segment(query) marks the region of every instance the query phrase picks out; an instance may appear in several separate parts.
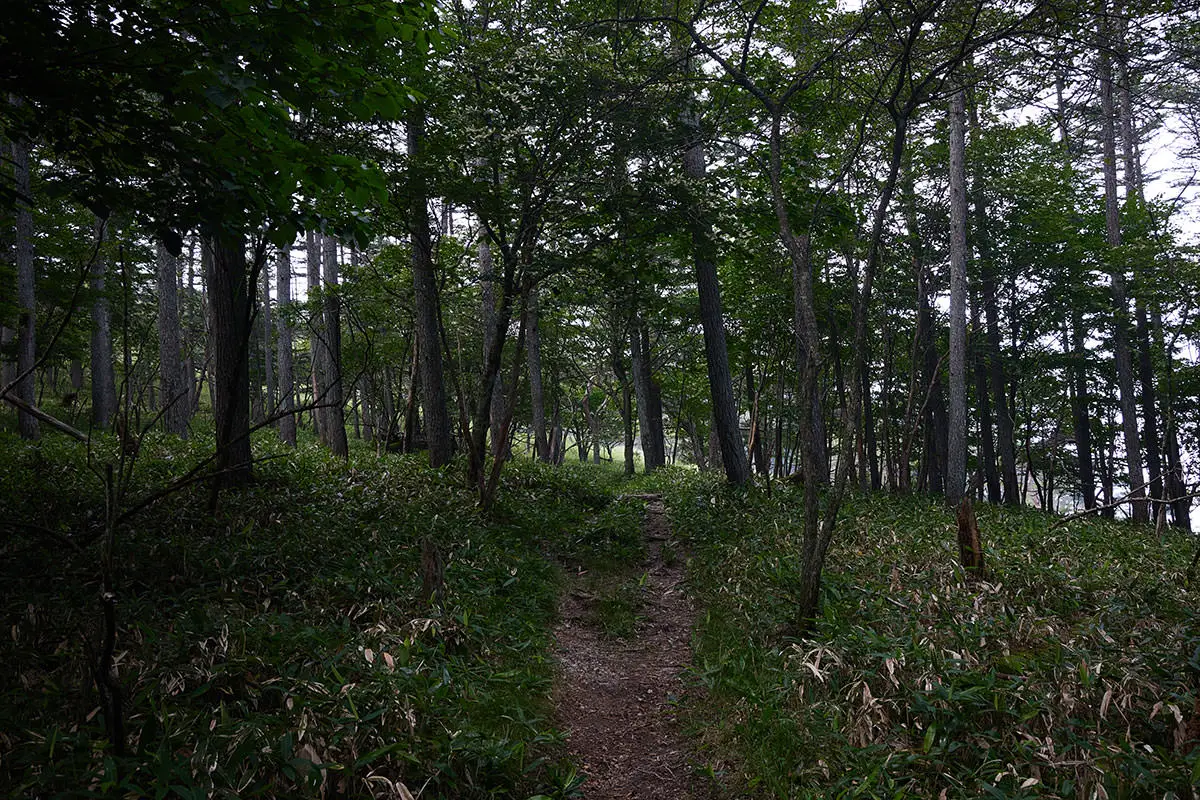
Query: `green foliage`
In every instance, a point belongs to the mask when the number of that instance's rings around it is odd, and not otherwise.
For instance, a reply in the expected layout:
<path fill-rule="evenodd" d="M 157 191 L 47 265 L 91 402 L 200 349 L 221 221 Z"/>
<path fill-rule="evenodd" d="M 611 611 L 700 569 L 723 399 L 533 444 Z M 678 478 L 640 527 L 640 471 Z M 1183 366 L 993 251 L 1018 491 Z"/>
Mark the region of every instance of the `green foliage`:
<path fill-rule="evenodd" d="M 341 465 L 313 445 L 285 451 L 266 430 L 255 441 L 263 461 L 256 484 L 242 493 L 223 495 L 218 514 L 209 514 L 207 490 L 195 485 L 151 507 L 117 531 L 114 588 L 118 597 L 117 675 L 125 690 L 129 754 L 111 756 L 88 667 L 102 638 L 95 542 L 73 552 L 61 539 L 82 542 L 99 529 L 103 494 L 77 445 L 54 436 L 32 447 L 5 435 L 0 482 L 0 518 L 35 527 L 5 527 L 2 615 L 7 641 L 0 662 L 0 784 L 10 796 L 320 796 L 322 792 L 365 797 L 401 783 L 425 796 L 488 797 L 563 796 L 578 777 L 557 759 L 559 737 L 548 722 L 549 632 L 559 579 L 542 551 L 607 503 L 611 474 L 518 462 L 508 475 L 498 520 L 481 519 L 455 468 L 432 472 L 415 456 L 378 458 L 364 448 Z M 152 435 L 144 441 L 133 473 L 131 503 L 156 490 L 208 451 L 212 443 Z M 421 603 L 420 540 L 432 536 L 445 560 L 446 606 L 430 610 Z M 115 457 L 118 442 L 100 437 L 95 444 L 97 458 Z"/>
<path fill-rule="evenodd" d="M 695 554 L 689 584 L 703 609 L 693 672 L 698 698 L 688 712 L 712 771 L 723 775 L 739 794 L 781 797 L 938 797 L 1077 797 L 1103 790 L 1111 797 L 1180 795 L 1194 779 L 1199 754 L 1181 755 L 1174 739 L 1194 695 L 1186 660 L 1199 643 L 1196 592 L 1183 586 L 1193 544 L 1179 534 L 1160 541 L 1151 530 L 1088 520 L 1050 531 L 1051 516 L 981 505 L 978 513 L 991 575 L 986 583 L 968 585 L 957 565 L 953 515 L 932 500 L 879 495 L 854 497 L 843 512 L 845 531 L 829 554 L 822 614 L 810 641 L 783 637 L 798 583 L 800 491 L 789 487 L 737 496 L 697 474 L 670 470 L 655 481 L 666 492 L 676 528 Z"/>

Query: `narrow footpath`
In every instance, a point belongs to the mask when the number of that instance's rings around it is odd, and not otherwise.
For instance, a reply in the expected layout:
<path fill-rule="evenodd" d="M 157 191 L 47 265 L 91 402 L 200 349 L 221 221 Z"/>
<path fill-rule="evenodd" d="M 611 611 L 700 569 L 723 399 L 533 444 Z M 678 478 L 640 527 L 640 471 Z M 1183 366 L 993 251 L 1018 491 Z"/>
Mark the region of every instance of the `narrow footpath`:
<path fill-rule="evenodd" d="M 680 674 L 690 660 L 690 633 L 696 616 L 683 590 L 684 566 L 669 545 L 670 527 L 662 499 L 656 495 L 645 495 L 646 577 L 634 636 L 624 639 L 607 638 L 595 627 L 592 605 L 596 599 L 584 590 L 581 576 L 572 577 L 560 605 L 560 621 L 555 631 L 561 668 L 556 695 L 559 723 L 569 733 L 569 751 L 588 778 L 581 789 L 588 800 L 688 800 L 692 778 L 688 754 L 675 719 L 675 704 L 683 690 Z"/>

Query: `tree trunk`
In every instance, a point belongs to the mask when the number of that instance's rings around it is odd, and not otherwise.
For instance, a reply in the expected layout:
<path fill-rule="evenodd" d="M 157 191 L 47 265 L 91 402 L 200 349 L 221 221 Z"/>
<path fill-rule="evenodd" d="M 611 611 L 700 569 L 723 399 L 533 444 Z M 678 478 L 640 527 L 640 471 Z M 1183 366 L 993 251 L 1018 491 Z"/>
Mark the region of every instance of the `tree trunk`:
<path fill-rule="evenodd" d="M 860 379 L 860 391 L 862 399 L 863 419 L 863 435 L 865 447 L 864 455 L 869 476 L 869 485 L 871 490 L 877 491 L 882 488 L 882 477 L 879 463 L 878 448 L 874 408 L 869 375 L 863 370 Z"/>
<path fill-rule="evenodd" d="M 650 472 L 665 466 L 665 433 L 662 422 L 662 409 L 660 392 L 652 373 L 648 334 L 648 330 L 640 318 L 635 316 L 630 324 L 630 340 L 634 386 L 637 397 L 639 423 L 645 471 Z"/>
<path fill-rule="evenodd" d="M 490 242 L 485 235 L 481 233 L 478 248 L 481 285 L 481 301 L 483 344 L 483 357 L 486 361 L 496 335 L 496 324 L 495 320 L 497 312 L 494 265 Z M 481 389 L 491 394 L 490 417 L 490 428 L 493 433 L 492 450 L 497 453 L 500 444 L 494 439 L 500 431 L 504 406 L 504 390 L 502 374 L 498 369 L 490 386 L 486 386 Z"/>
<path fill-rule="evenodd" d="M 91 422 L 96 428 L 107 429 L 112 425 L 116 414 L 116 388 L 113 358 L 110 303 L 105 288 L 105 279 L 108 266 L 108 260 L 102 249 L 90 267 L 90 287 L 93 297 L 91 308 L 91 318 L 92 324 L 90 350 L 91 390 Z M 94 234 L 101 243 L 106 236 L 107 223 L 97 217 L 94 223 Z"/>
<path fill-rule="evenodd" d="M 623 448 L 624 474 L 628 477 L 635 475 L 634 448 L 633 401 L 631 383 L 625 367 L 619 344 L 621 337 L 615 330 L 610 345 L 610 365 L 621 387 L 621 411 L 624 437 Z M 618 324 L 614 314 L 614 326 Z"/>
<path fill-rule="evenodd" d="M 252 478 L 252 459 L 249 432 L 249 370 L 250 326 L 256 280 L 247 264 L 242 236 L 218 229 L 213 235 L 207 280 L 212 348 L 216 456 L 215 460 L 216 482 L 218 487 L 236 487 L 246 485 Z"/>
<path fill-rule="evenodd" d="M 547 463 L 552 461 L 551 443 L 548 435 L 545 408 L 545 397 L 542 372 L 538 296 L 538 286 L 532 285 L 527 287 L 525 308 L 526 320 L 525 324 L 527 360 L 530 388 L 532 424 L 534 434 L 535 454 L 538 459 Z"/>
<path fill-rule="evenodd" d="M 952 506 L 957 506 L 964 498 L 966 489 L 967 431 L 965 370 L 966 352 L 966 298 L 967 292 L 966 257 L 965 131 L 965 92 L 961 88 L 952 95 L 949 109 L 950 251 L 950 281 L 951 285 L 949 315 L 950 354 L 949 361 L 948 446 L 945 497 Z"/>
<path fill-rule="evenodd" d="M 985 325 L 985 359 L 991 396 L 991 407 L 996 423 L 996 434 L 1004 501 L 1008 505 L 1019 505 L 1019 488 L 1016 469 L 1014 424 L 1006 393 L 1008 380 L 1001 352 L 1001 335 L 998 310 L 994 252 L 981 163 L 977 160 L 973 173 L 973 203 L 980 263 L 981 286 Z M 976 103 L 971 103 L 969 108 L 971 128 L 977 137 L 982 135 Z"/>
<path fill-rule="evenodd" d="M 729 364 L 712 225 L 698 198 L 690 204 L 688 215 L 693 259 L 699 297 L 699 310 L 704 339 L 706 363 L 713 413 L 713 422 L 720 445 L 721 456 L 727 480 L 733 485 L 744 485 L 749 478 L 749 468 L 733 396 L 732 377 Z M 690 106 L 681 115 L 682 126 L 686 136 L 683 169 L 685 177 L 692 182 L 697 195 L 704 190 L 706 175 L 706 157 L 697 113 Z"/>
<path fill-rule="evenodd" d="M 971 297 L 971 309 L 972 323 L 976 336 L 970 348 L 980 429 L 980 446 L 979 459 L 987 492 L 988 503 L 999 504 L 1002 500 L 1000 477 L 996 467 L 994 429 L 992 412 L 989 394 L 988 373 L 984 349 L 978 339 L 978 333 L 984 329 L 981 323 L 982 311 L 978 292 L 972 286 Z"/>
<path fill-rule="evenodd" d="M 1174 383 L 1174 358 L 1173 347 L 1168 348 L 1164 339 L 1161 312 L 1155 305 L 1151 317 L 1155 346 L 1165 357 L 1165 396 L 1163 401 L 1165 413 L 1164 445 L 1167 459 L 1166 490 L 1171 503 L 1172 525 L 1191 531 L 1190 512 L 1191 500 L 1187 498 L 1188 491 L 1184 479 L 1184 474 L 1177 431 Z"/>
<path fill-rule="evenodd" d="M 263 359 L 266 389 L 265 412 L 267 417 L 274 415 L 278 409 L 279 403 L 277 379 L 274 354 L 274 336 L 273 315 L 271 305 L 271 280 L 270 259 L 263 266 L 261 278 L 261 309 L 263 340 Z"/>
<path fill-rule="evenodd" d="M 1098 54 L 1101 102 L 1101 117 L 1107 241 L 1110 247 L 1109 263 L 1113 309 L 1113 346 L 1119 394 L 1133 521 L 1149 522 L 1149 514 L 1145 498 L 1140 439 L 1138 428 L 1136 395 L 1130 346 L 1129 313 L 1124 265 L 1116 262 L 1120 257 L 1117 251 L 1121 244 L 1121 232 L 1117 191 L 1114 107 L 1112 72 L 1108 47 L 1110 40 L 1105 22 L 1101 47 Z"/>
<path fill-rule="evenodd" d="M 764 476 L 768 474 L 768 466 L 765 452 L 761 408 L 761 387 L 755 384 L 753 366 L 748 358 L 745 364 L 745 375 L 748 403 L 750 407 L 750 450 L 755 472 L 760 475 Z"/>
<path fill-rule="evenodd" d="M 449 415 L 447 410 L 442 356 L 439 334 L 438 294 L 433 261 L 427 198 L 423 176 L 415 174 L 412 178 L 409 222 L 411 241 L 418 350 L 422 381 L 422 405 L 431 466 L 439 467 L 448 463 L 453 455 Z M 408 154 L 414 170 L 420 168 L 425 135 L 425 112 L 420 106 L 414 106 L 409 115 L 407 135 Z"/>
<path fill-rule="evenodd" d="M 31 183 L 28 142 L 12 141 L 11 148 L 15 190 L 19 198 L 15 205 L 14 253 L 16 268 L 16 302 L 19 312 L 17 331 L 17 372 L 20 379 L 12 392 L 29 407 L 36 406 L 35 382 L 36 340 L 35 262 Z M 23 439 L 36 441 L 40 436 L 38 419 L 23 409 L 18 409 L 18 430 Z"/>
<path fill-rule="evenodd" d="M 1077 305 L 1071 309 L 1071 349 L 1073 356 L 1070 372 L 1073 389 L 1072 396 L 1072 409 L 1078 466 L 1079 488 L 1085 509 L 1096 508 L 1096 496 L 1095 479 L 1092 460 L 1091 407 L 1087 370 L 1090 356 L 1086 348 L 1082 312 Z"/>
<path fill-rule="evenodd" d="M 182 370 L 183 364 L 180 347 L 180 327 L 177 285 L 178 262 L 160 241 L 157 245 L 157 284 L 158 306 L 159 368 L 164 429 L 169 433 L 187 438 L 190 407 L 187 401 L 187 385 Z"/>
<path fill-rule="evenodd" d="M 307 303 L 309 307 L 309 324 L 311 381 L 313 406 L 312 415 L 314 432 L 323 443 L 326 412 L 324 406 L 326 390 L 324 359 L 325 348 L 324 317 L 317 302 L 321 284 L 321 245 L 320 234 L 311 230 L 306 232 L 306 249 Z"/>
<path fill-rule="evenodd" d="M 280 410 L 283 414 L 279 422 L 279 435 L 282 442 L 295 448 L 297 441 L 297 427 L 294 413 L 295 405 L 295 395 L 293 369 L 293 341 L 292 330 L 286 315 L 291 305 L 291 257 L 290 246 L 286 245 L 278 251 L 276 279 L 277 307 L 276 321 L 279 375 Z"/>
<path fill-rule="evenodd" d="M 345 425 L 344 390 L 341 355 L 341 338 L 338 252 L 336 240 L 328 236 L 324 238 L 322 308 L 325 339 L 324 365 L 327 382 L 327 407 L 325 417 L 326 427 L 323 431 L 323 436 L 332 453 L 339 458 L 348 459 L 348 443 Z"/>

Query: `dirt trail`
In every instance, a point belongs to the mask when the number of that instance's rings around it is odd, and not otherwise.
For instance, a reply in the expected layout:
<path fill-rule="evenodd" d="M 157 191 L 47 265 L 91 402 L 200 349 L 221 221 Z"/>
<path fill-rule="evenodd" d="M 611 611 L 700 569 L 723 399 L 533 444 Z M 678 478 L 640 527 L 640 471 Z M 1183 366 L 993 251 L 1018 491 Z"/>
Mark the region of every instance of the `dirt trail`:
<path fill-rule="evenodd" d="M 683 691 L 680 674 L 690 659 L 690 634 L 695 614 L 683 591 L 684 567 L 679 558 L 663 559 L 663 543 L 670 540 L 670 526 L 660 496 L 646 495 L 647 578 L 635 636 L 625 640 L 606 637 L 591 624 L 594 598 L 584 591 L 580 577 L 573 578 L 562 601 L 556 635 L 561 671 L 556 696 L 560 725 L 569 732 L 569 749 L 588 778 L 582 788 L 584 797 L 592 800 L 632 798 L 639 800 L 683 800 L 692 797 L 690 760 L 675 721 L 673 704 Z"/>

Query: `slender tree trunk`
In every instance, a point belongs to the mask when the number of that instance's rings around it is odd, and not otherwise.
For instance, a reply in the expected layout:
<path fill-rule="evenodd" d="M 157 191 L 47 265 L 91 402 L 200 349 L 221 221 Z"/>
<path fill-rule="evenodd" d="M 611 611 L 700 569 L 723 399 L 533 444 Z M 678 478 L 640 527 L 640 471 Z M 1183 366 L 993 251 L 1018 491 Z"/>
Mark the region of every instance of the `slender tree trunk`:
<path fill-rule="evenodd" d="M 869 375 L 864 370 L 860 379 L 860 390 L 862 398 L 863 418 L 863 430 L 866 466 L 869 474 L 869 484 L 871 489 L 877 491 L 882 488 L 882 478 L 879 462 L 878 447 L 874 407 Z"/>
<path fill-rule="evenodd" d="M 447 410 L 442 356 L 440 344 L 437 284 L 434 272 L 428 203 L 423 176 L 417 175 L 413 177 L 410 207 L 410 226 L 418 347 L 422 379 L 422 405 L 431 466 L 437 467 L 447 464 L 453 456 L 449 414 Z M 414 163 L 414 169 L 419 169 L 422 160 L 425 134 L 425 112 L 417 105 L 409 114 L 407 140 L 409 157 Z"/>
<path fill-rule="evenodd" d="M 733 485 L 744 485 L 749 478 L 749 466 L 739 427 L 728 356 L 719 281 L 716 265 L 716 245 L 711 224 L 701 201 L 697 200 L 688 208 L 693 260 L 699 296 L 699 311 L 705 346 L 706 363 L 713 413 L 713 422 L 720 445 L 721 457 L 727 480 Z M 706 176 L 706 158 L 698 116 L 690 106 L 681 116 L 686 138 L 683 167 L 685 177 L 692 182 L 696 193 L 703 193 Z"/>
<path fill-rule="evenodd" d="M 486 360 L 496 334 L 496 319 L 497 309 L 495 287 L 496 278 L 490 242 L 485 235 L 481 234 L 478 247 L 482 305 L 483 356 Z M 497 370 L 491 385 L 482 389 L 491 393 L 490 420 L 490 428 L 493 434 L 492 451 L 498 453 L 499 443 L 494 439 L 500 432 L 504 406 L 504 390 L 502 374 Z"/>
<path fill-rule="evenodd" d="M 921 464 L 917 487 L 933 494 L 941 494 L 945 488 L 943 479 L 946 450 L 947 415 L 935 338 L 929 269 L 924 260 L 924 252 L 917 216 L 915 191 L 912 172 L 910 168 L 905 170 L 903 187 L 906 224 L 911 246 L 917 293 L 917 328 L 914 338 L 914 372 L 909 395 L 913 418 L 923 416 L 923 440 Z M 911 488 L 910 442 L 905 444 L 902 466 L 905 490 Z M 905 437 L 910 440 L 915 424 L 906 416 Z M 916 379 L 918 362 L 920 366 L 920 379 Z"/>
<path fill-rule="evenodd" d="M 996 423 L 996 443 L 1000 461 L 1000 476 L 1003 487 L 1004 503 L 1017 506 L 1019 491 L 1016 466 L 1014 424 L 1006 393 L 1008 381 L 1001 351 L 1001 336 L 998 307 L 994 249 L 991 236 L 991 226 L 981 162 L 977 162 L 973 170 L 972 187 L 977 246 L 979 251 L 982 299 L 985 324 L 985 360 L 991 397 L 991 407 Z M 978 138 L 983 134 L 976 104 L 972 102 L 969 107 L 971 129 Z M 989 496 L 993 493 L 989 483 Z"/>
<path fill-rule="evenodd" d="M 947 470 L 945 492 L 948 503 L 956 507 L 965 495 L 966 485 L 967 433 L 965 372 L 966 352 L 966 299 L 967 291 L 966 256 L 965 131 L 965 93 L 961 89 L 952 94 L 949 111 L 950 193 L 950 336 Z"/>
<path fill-rule="evenodd" d="M 1096 496 L 1095 479 L 1092 460 L 1091 408 L 1087 369 L 1090 357 L 1086 347 L 1082 311 L 1076 304 L 1071 311 L 1071 348 L 1073 356 L 1070 372 L 1073 387 L 1072 398 L 1072 408 L 1078 465 L 1079 487 L 1085 509 L 1096 508 Z"/>
<path fill-rule="evenodd" d="M 993 418 L 989 394 L 988 372 L 986 355 L 977 336 L 970 349 L 971 361 L 975 383 L 975 389 L 980 427 L 980 447 L 979 460 L 982 468 L 988 503 L 999 504 L 1002 500 L 1000 477 L 996 467 L 995 444 Z M 974 331 L 981 332 L 980 319 L 982 315 L 979 293 L 972 286 L 971 297 L 972 322 Z"/>
<path fill-rule="evenodd" d="M 275 334 L 271 304 L 271 280 L 270 259 L 263 265 L 260 291 L 262 298 L 263 361 L 266 387 L 265 413 L 269 417 L 277 411 L 279 404 L 277 379 L 274 354 L 274 338 Z"/>
<path fill-rule="evenodd" d="M 187 438 L 190 409 L 187 400 L 187 386 L 182 370 L 183 364 L 180 347 L 180 326 L 177 287 L 178 261 L 167 250 L 160 241 L 157 245 L 157 286 L 160 387 L 164 429 L 169 433 Z"/>
<path fill-rule="evenodd" d="M 545 397 L 542 374 L 538 295 L 538 286 L 532 285 L 526 288 L 525 321 L 527 360 L 530 386 L 531 410 L 536 457 L 543 462 L 551 462 L 551 450 L 547 427 L 545 409 Z"/>
<path fill-rule="evenodd" d="M 1146 462 L 1149 474 L 1150 496 L 1159 499 L 1163 497 L 1162 463 L 1159 442 L 1156 382 L 1153 367 L 1148 315 L 1145 301 L 1139 296 L 1134 298 L 1138 370 L 1138 380 L 1142 387 L 1141 404 Z M 1133 109 L 1132 92 L 1125 33 L 1127 21 L 1123 19 L 1119 21 L 1118 67 L 1119 105 L 1126 210 L 1132 210 L 1144 206 L 1139 158 L 1137 151 L 1137 128 Z M 1152 506 L 1152 515 L 1167 514 L 1167 507 L 1160 503 Z"/>
<path fill-rule="evenodd" d="M 650 472 L 665 465 L 665 445 L 661 420 L 661 401 L 656 402 L 656 387 L 653 380 L 648 349 L 648 332 L 644 330 L 642 321 L 636 315 L 630 323 L 630 344 L 634 390 L 637 396 L 638 416 L 645 471 Z"/>
<path fill-rule="evenodd" d="M 327 380 L 326 412 L 325 419 L 327 426 L 324 432 L 327 446 L 336 457 L 348 459 L 348 444 L 345 424 L 344 387 L 341 354 L 341 332 L 338 253 L 336 240 L 331 237 L 325 237 L 323 251 L 323 278 L 322 309 L 326 344 L 324 358 Z"/>
<path fill-rule="evenodd" d="M 116 388 L 113 358 L 110 303 L 104 283 L 109 262 L 102 248 L 90 269 L 90 289 L 94 298 L 91 305 L 91 318 L 92 324 L 90 348 L 91 390 L 91 424 L 97 428 L 106 429 L 112 425 L 116 412 Z M 97 218 L 94 223 L 94 234 L 98 240 L 106 237 L 107 222 Z"/>
<path fill-rule="evenodd" d="M 762 418 L 762 386 L 755 383 L 753 367 L 748 358 L 745 365 L 745 375 L 747 390 L 748 402 L 750 406 L 750 449 L 755 472 L 763 476 L 767 475 L 769 470 L 765 451 Z"/>
<path fill-rule="evenodd" d="M 311 382 L 314 407 L 312 413 L 314 432 L 321 441 L 325 443 L 326 413 L 324 406 L 326 390 L 324 359 L 325 349 L 324 314 L 319 310 L 317 299 L 321 286 L 321 265 L 322 259 L 320 234 L 311 230 L 306 232 L 306 252 L 307 298 L 309 309 Z"/>
<path fill-rule="evenodd" d="M 623 455 L 624 467 L 624 474 L 628 477 L 632 477 L 635 473 L 634 450 L 633 401 L 631 381 L 626 371 L 620 345 L 621 336 L 614 331 L 613 339 L 610 345 L 610 365 L 621 387 L 621 409 L 624 439 L 624 451 Z M 614 326 L 619 324 L 614 313 Z"/>
<path fill-rule="evenodd" d="M 293 339 L 291 325 L 286 321 L 291 302 L 291 254 L 290 245 L 286 245 L 278 251 L 276 278 L 277 309 L 276 320 L 279 374 L 280 409 L 283 414 L 279 422 L 279 435 L 282 442 L 295 448 L 297 441 L 297 429 L 295 416 L 293 412 L 295 408 L 295 395 L 293 369 Z"/>
<path fill-rule="evenodd" d="M 207 281 L 211 319 L 215 433 L 217 486 L 234 487 L 246 485 L 252 478 L 249 426 L 249 373 L 250 325 L 256 282 L 253 270 L 248 268 L 243 237 L 222 230 L 213 233 Z"/>
<path fill-rule="evenodd" d="M 1174 359 L 1173 346 L 1168 348 L 1164 339 L 1161 312 L 1154 306 L 1151 318 L 1156 348 L 1165 355 L 1165 395 L 1163 403 L 1165 414 L 1164 442 L 1168 469 L 1166 477 L 1166 487 L 1168 496 L 1171 501 L 1172 525 L 1191 531 L 1190 512 L 1191 500 L 1186 497 L 1188 493 L 1185 481 L 1177 431 L 1174 383 Z"/>
<path fill-rule="evenodd" d="M 1115 499 L 1114 472 L 1113 466 L 1114 452 L 1111 439 L 1107 439 L 1097 451 L 1100 459 L 1102 498 L 1102 518 L 1115 519 L 1116 511 L 1113 505 Z"/>
<path fill-rule="evenodd" d="M 1130 345 L 1129 309 L 1124 265 L 1118 262 L 1121 233 L 1117 192 L 1115 130 L 1112 70 L 1108 48 L 1111 38 L 1107 34 L 1108 25 L 1105 21 L 1101 46 L 1098 55 L 1100 83 L 1107 241 L 1111 249 L 1109 254 L 1113 318 L 1113 347 L 1119 393 L 1133 521 L 1149 522 L 1149 515 L 1143 486 L 1145 482 L 1142 466 L 1142 451 L 1137 418 L 1137 403 Z"/>
<path fill-rule="evenodd" d="M 15 210 L 14 250 L 16 269 L 16 300 L 19 313 L 17 331 L 17 373 L 21 378 L 13 390 L 15 396 L 29 406 L 36 406 L 34 366 L 36 362 L 36 340 L 35 257 L 29 146 L 27 142 L 14 140 L 11 145 L 15 191 L 19 197 Z M 23 409 L 18 409 L 18 428 L 22 439 L 33 440 L 40 438 L 38 419 Z"/>

